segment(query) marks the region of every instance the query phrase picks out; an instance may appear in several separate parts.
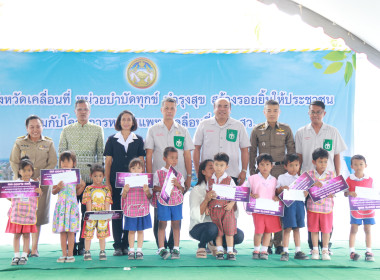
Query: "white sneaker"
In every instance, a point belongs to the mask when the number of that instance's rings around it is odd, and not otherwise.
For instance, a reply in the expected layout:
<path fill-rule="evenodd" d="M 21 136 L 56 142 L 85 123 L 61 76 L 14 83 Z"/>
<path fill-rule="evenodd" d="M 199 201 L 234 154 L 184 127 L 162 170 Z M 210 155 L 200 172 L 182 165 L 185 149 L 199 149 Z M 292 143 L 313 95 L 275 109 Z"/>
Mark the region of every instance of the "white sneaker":
<path fill-rule="evenodd" d="M 319 251 L 314 251 L 314 250 L 310 253 L 312 253 L 311 259 L 314 260 L 319 260 L 320 258 Z"/>
<path fill-rule="evenodd" d="M 331 260 L 331 258 L 328 251 L 323 251 L 322 254 L 322 260 Z"/>

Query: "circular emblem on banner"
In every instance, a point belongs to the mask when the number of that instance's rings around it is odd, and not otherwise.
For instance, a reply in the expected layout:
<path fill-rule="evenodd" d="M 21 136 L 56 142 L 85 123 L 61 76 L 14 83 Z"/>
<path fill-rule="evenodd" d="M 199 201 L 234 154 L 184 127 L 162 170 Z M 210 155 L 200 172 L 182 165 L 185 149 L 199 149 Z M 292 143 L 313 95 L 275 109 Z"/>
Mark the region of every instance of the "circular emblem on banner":
<path fill-rule="evenodd" d="M 135 59 L 128 65 L 126 73 L 128 81 L 131 85 L 137 88 L 143 89 L 151 87 L 156 81 L 158 72 L 157 73 L 157 68 L 155 64 L 150 60 L 144 57 L 140 57 Z"/>

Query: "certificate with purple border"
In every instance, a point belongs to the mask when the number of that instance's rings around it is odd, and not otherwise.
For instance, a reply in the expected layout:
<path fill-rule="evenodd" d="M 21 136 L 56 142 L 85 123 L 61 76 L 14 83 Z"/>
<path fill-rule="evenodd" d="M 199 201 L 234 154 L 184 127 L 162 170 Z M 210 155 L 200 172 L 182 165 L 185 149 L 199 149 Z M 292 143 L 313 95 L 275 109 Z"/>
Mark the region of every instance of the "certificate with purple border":
<path fill-rule="evenodd" d="M 74 171 L 76 175 L 76 181 L 70 182 L 65 182 L 65 184 L 80 184 L 80 170 L 77 168 L 73 168 L 75 169 L 42 169 L 40 175 L 41 181 L 41 185 L 45 186 L 54 185 L 53 182 L 52 175 L 67 172 Z"/>
<path fill-rule="evenodd" d="M 349 197 L 349 200 L 350 210 L 354 211 L 354 210 L 358 211 L 359 210 L 371 210 L 380 209 L 380 200 L 375 200 L 363 198 L 355 197 Z"/>
<path fill-rule="evenodd" d="M 314 181 L 311 177 L 307 172 L 305 172 L 297 178 L 293 183 L 288 186 L 289 188 L 290 189 L 307 191 L 314 183 Z M 279 197 L 288 208 L 294 201 L 295 200 L 284 200 L 283 198 L 284 194 L 282 191 L 279 196 Z"/>
<path fill-rule="evenodd" d="M 171 165 L 166 176 L 164 183 L 162 187 L 161 193 L 160 195 L 163 200 L 167 203 L 169 202 L 170 196 L 171 191 L 174 186 L 173 185 L 171 182 L 172 178 L 177 177 L 178 173 Z"/>
<path fill-rule="evenodd" d="M 123 215 L 123 211 L 121 210 L 110 210 L 108 211 L 86 211 L 84 216 L 84 220 L 89 220 L 91 217 L 91 220 L 99 220 L 118 219 L 122 219 Z"/>
<path fill-rule="evenodd" d="M 246 212 L 253 213 L 269 215 L 284 217 L 284 205 L 282 201 L 277 201 L 279 202 L 279 206 L 277 211 L 271 210 L 267 210 L 256 208 L 256 201 L 258 200 L 251 197 L 250 198 L 249 203 L 246 204 Z"/>
<path fill-rule="evenodd" d="M 217 196 L 216 199 L 223 200 L 227 200 L 241 202 L 249 202 L 250 193 L 250 189 L 249 187 L 241 186 L 237 186 L 223 185 L 217 184 L 217 186 L 219 186 L 223 188 L 227 188 L 232 190 L 228 192 L 230 195 L 224 197 L 218 195 L 218 192 L 216 192 Z M 214 188 L 215 184 L 214 184 L 213 189 L 214 191 Z"/>
<path fill-rule="evenodd" d="M 309 194 L 313 202 L 317 202 L 329 196 L 329 195 L 337 193 L 344 190 L 348 189 L 348 186 L 342 175 L 340 175 L 324 183 L 322 187 L 319 187 L 315 186 L 310 188 L 309 190 Z"/>
<path fill-rule="evenodd" d="M 151 173 L 132 173 L 122 172 L 118 172 L 117 171 L 116 176 L 115 188 L 124 188 L 125 184 L 125 178 L 129 177 L 136 176 L 146 175 L 148 178 L 148 184 L 149 188 L 153 188 L 153 174 Z"/>
<path fill-rule="evenodd" d="M 20 181 L 10 181 L 6 182 L 0 182 L 0 198 L 13 198 L 34 197 L 39 197 L 38 193 L 35 192 L 36 188 L 39 188 L 39 182 L 37 181 L 26 182 Z"/>

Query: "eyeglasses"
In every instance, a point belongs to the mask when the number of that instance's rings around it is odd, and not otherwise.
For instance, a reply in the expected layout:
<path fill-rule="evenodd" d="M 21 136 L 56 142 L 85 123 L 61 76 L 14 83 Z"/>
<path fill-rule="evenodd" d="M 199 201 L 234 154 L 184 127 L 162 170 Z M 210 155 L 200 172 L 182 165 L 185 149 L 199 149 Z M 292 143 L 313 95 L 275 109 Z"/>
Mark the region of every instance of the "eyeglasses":
<path fill-rule="evenodd" d="M 323 109 L 322 111 L 316 111 L 318 112 L 313 111 L 309 111 L 309 115 L 315 115 L 319 116 L 323 114 L 324 113 Z"/>

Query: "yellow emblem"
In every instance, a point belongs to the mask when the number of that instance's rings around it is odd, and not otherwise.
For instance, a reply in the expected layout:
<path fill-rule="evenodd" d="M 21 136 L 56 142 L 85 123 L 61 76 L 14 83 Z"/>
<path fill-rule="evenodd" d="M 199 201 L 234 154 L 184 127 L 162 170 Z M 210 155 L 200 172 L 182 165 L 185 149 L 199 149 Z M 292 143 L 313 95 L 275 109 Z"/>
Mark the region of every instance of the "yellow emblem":
<path fill-rule="evenodd" d="M 130 84 L 135 87 L 141 89 L 149 88 L 156 82 L 158 74 L 156 65 L 150 60 L 144 57 L 140 57 L 135 59 L 128 65 L 126 73 L 127 79 Z"/>
<path fill-rule="evenodd" d="M 284 132 L 286 131 L 280 128 L 279 128 L 275 131 L 280 132 Z"/>

